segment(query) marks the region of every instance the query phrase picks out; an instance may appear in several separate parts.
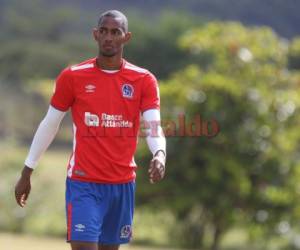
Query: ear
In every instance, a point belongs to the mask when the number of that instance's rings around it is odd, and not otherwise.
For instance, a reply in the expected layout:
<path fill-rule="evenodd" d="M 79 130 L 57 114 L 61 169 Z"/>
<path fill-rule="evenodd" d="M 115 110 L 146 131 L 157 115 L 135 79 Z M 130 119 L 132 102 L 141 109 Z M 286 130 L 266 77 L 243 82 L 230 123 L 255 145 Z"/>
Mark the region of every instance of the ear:
<path fill-rule="evenodd" d="M 95 28 L 93 30 L 93 36 L 96 41 L 98 41 L 99 33 L 98 34 L 98 30 L 99 29 Z"/>
<path fill-rule="evenodd" d="M 127 32 L 125 35 L 124 39 L 124 43 L 127 43 L 131 40 L 132 34 L 131 32 Z"/>

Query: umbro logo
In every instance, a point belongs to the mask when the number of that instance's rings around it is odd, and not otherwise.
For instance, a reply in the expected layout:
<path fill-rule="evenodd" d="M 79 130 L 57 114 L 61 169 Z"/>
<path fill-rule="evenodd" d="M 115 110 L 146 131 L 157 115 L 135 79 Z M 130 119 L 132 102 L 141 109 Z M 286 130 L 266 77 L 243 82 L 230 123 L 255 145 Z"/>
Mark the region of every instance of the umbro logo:
<path fill-rule="evenodd" d="M 85 225 L 81 224 L 77 224 L 76 226 L 75 224 L 75 229 L 76 227 L 75 231 L 79 232 L 83 232 L 85 228 Z"/>
<path fill-rule="evenodd" d="M 95 92 L 96 86 L 92 84 L 89 84 L 85 86 L 85 92 L 87 93 L 91 93 Z"/>

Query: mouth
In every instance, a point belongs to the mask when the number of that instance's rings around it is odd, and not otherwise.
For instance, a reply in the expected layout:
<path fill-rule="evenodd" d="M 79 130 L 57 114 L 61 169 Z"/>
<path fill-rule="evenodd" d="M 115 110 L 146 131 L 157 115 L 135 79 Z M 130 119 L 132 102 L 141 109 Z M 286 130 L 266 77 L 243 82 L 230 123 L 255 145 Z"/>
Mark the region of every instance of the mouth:
<path fill-rule="evenodd" d="M 103 47 L 105 50 L 109 50 L 113 49 L 113 46 L 111 45 L 103 45 Z"/>

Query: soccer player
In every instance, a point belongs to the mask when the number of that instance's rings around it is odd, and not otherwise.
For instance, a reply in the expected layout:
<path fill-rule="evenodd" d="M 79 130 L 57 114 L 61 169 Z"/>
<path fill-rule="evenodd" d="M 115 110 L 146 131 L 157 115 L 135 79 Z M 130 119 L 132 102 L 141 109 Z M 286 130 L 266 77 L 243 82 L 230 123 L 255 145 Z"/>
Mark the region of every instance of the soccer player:
<path fill-rule="evenodd" d="M 164 177 L 165 171 L 166 142 L 160 124 L 160 103 L 157 79 L 147 70 L 136 66 L 123 59 L 123 47 L 131 38 L 131 34 L 128 30 L 128 24 L 126 16 L 119 11 L 114 10 L 103 13 L 100 17 L 97 28 L 92 31 L 99 48 L 98 56 L 76 65 L 66 68 L 57 78 L 55 89 L 47 114 L 40 124 L 36 132 L 20 178 L 15 186 L 15 195 L 17 202 L 21 207 L 25 206 L 31 187 L 31 175 L 40 157 L 51 143 L 66 112 L 71 109 L 73 124 L 73 152 L 70 158 L 67 171 L 66 194 L 67 241 L 70 242 L 72 250 L 118 250 L 120 244 L 129 243 L 132 233 L 132 225 L 134 206 L 136 167 L 134 155 L 136 149 L 141 113 L 146 124 L 144 132 L 148 146 L 153 155 L 148 172 L 151 183 L 156 183 Z"/>

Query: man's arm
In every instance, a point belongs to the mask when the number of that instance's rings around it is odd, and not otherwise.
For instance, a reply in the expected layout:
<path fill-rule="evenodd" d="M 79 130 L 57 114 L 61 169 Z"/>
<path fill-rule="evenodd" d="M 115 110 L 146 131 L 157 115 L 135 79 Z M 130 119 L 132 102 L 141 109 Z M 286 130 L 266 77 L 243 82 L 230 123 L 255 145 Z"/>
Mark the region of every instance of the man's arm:
<path fill-rule="evenodd" d="M 30 148 L 29 153 L 25 161 L 25 165 L 22 171 L 21 177 L 19 179 L 15 187 L 15 197 L 18 204 L 22 207 L 26 206 L 25 205 L 31 189 L 31 185 L 30 178 L 33 171 L 37 164 L 40 157 L 46 150 L 53 140 L 58 130 L 60 124 L 65 114 L 65 112 L 60 111 L 51 106 L 50 106 L 47 113 L 45 117 L 40 124 L 36 132 L 34 137 Z"/>
<path fill-rule="evenodd" d="M 146 140 L 149 148 L 153 155 L 153 159 L 151 160 L 150 165 L 148 172 L 149 174 L 150 182 L 153 183 L 160 181 L 164 177 L 165 173 L 166 153 L 166 140 L 163 133 L 160 122 L 160 111 L 157 109 L 151 109 L 143 112 L 143 119 L 146 124 L 147 130 L 147 135 Z"/>

